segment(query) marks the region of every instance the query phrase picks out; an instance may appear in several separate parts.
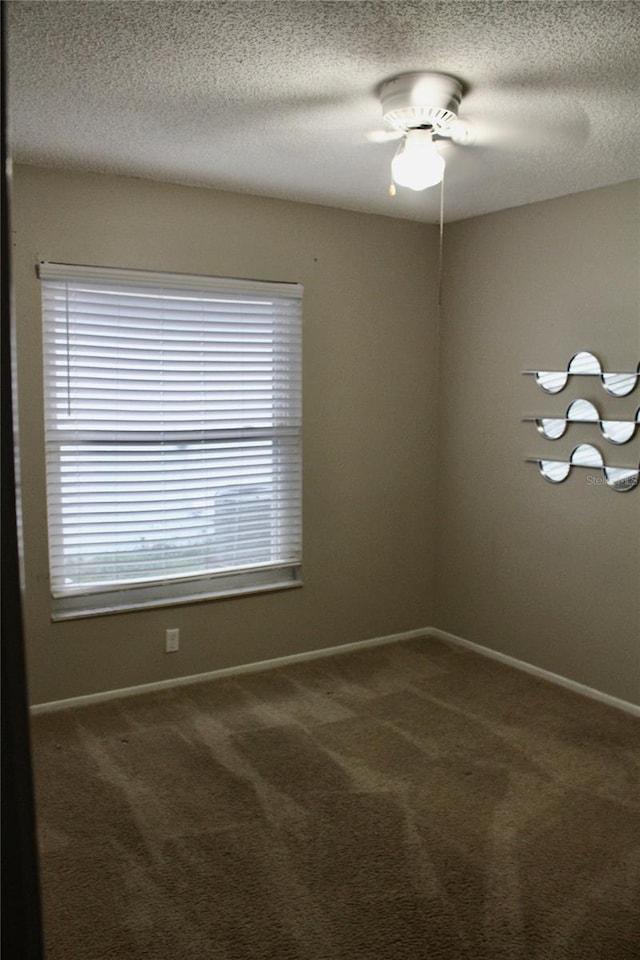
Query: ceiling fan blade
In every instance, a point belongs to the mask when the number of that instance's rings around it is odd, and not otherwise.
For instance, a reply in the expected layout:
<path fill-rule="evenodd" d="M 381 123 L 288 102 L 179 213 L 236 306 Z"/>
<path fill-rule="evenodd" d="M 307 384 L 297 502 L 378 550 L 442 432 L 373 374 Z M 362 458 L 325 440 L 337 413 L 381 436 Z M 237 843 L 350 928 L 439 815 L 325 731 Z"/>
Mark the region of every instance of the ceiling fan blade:
<path fill-rule="evenodd" d="M 404 131 L 398 130 L 381 130 L 366 131 L 365 136 L 368 141 L 374 143 L 384 143 L 397 140 L 404 136 Z"/>
<path fill-rule="evenodd" d="M 464 146 L 473 145 L 476 141 L 478 135 L 474 124 L 470 121 L 461 119 L 457 117 L 452 121 L 438 134 L 448 139 L 460 146 Z"/>
<path fill-rule="evenodd" d="M 588 140 L 590 133 L 590 119 L 580 105 L 566 99 L 554 98 L 550 96 L 536 98 L 533 110 L 530 102 L 528 110 L 523 109 L 519 103 L 510 102 L 502 91 L 500 108 L 485 111 L 479 102 L 469 106 L 473 121 L 472 125 L 473 135 L 470 139 L 461 141 L 452 136 L 454 142 L 511 151 L 532 151 L 550 148 L 578 148 Z"/>

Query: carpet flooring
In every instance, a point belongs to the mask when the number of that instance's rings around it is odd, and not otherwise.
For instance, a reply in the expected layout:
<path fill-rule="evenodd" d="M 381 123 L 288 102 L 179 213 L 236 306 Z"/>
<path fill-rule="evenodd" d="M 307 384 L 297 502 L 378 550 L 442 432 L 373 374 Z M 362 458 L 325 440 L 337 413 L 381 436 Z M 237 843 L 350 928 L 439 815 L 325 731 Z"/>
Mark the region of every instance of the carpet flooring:
<path fill-rule="evenodd" d="M 34 717 L 32 727 L 48 960 L 481 960 L 628 960 L 640 958 L 640 720 L 460 648 L 421 639 Z"/>

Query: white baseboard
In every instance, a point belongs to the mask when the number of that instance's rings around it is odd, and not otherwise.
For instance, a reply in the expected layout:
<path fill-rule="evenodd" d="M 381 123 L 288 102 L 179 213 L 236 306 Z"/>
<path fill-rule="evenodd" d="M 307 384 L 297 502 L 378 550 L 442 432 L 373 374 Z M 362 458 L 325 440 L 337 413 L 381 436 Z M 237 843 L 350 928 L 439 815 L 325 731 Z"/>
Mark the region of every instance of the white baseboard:
<path fill-rule="evenodd" d="M 83 706 L 113 699 L 131 696 L 230 676 L 263 671 L 276 668 L 297 662 L 313 660 L 362 649 L 425 636 L 429 635 L 429 628 L 423 628 L 336 646 L 309 651 L 252 663 L 238 665 L 188 676 L 175 678 L 60 700 L 37 704 L 30 707 L 30 713 L 37 714 Z"/>
<path fill-rule="evenodd" d="M 229 667 L 188 676 L 169 679 L 135 686 L 33 705 L 30 709 L 32 714 L 51 712 L 170 688 L 202 682 L 219 678 L 273 669 L 293 663 L 313 660 L 353 651 L 421 637 L 430 637 L 466 648 L 477 653 L 556 684 L 634 715 L 640 717 L 640 706 L 612 696 L 577 682 L 435 627 L 426 627 L 399 633 L 290 655 L 272 659 Z"/>
<path fill-rule="evenodd" d="M 612 706 L 636 716 L 640 717 L 640 706 L 615 697 L 552 672 L 517 659 L 505 654 L 434 627 L 430 627 L 424 632 L 427 636 L 467 648 L 482 655 L 569 689 L 575 692 Z"/>

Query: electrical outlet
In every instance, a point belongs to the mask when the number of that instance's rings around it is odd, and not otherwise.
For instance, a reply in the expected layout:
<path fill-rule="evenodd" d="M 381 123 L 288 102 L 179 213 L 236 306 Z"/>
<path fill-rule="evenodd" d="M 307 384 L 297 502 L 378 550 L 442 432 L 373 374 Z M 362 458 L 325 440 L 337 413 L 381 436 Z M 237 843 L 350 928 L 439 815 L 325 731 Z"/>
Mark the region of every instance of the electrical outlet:
<path fill-rule="evenodd" d="M 167 629 L 165 636 L 165 652 L 167 653 L 179 651 L 179 629 L 175 628 L 176 629 Z"/>

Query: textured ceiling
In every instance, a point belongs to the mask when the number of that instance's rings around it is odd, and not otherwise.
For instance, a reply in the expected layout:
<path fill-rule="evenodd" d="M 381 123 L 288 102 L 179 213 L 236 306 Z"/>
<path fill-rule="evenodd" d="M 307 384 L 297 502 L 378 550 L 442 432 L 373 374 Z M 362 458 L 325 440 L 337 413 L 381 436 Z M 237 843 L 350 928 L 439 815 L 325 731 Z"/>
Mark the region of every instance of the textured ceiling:
<path fill-rule="evenodd" d="M 59 2 L 6 2 L 8 26 L 10 134 L 14 160 L 53 166 L 117 173 L 330 205 L 433 222 L 439 217 L 439 188 L 417 193 L 399 188 L 395 199 L 387 195 L 390 162 L 396 144 L 368 143 L 365 132 L 383 126 L 377 92 L 381 81 L 397 73 L 425 69 L 453 73 L 466 87 L 459 116 L 473 120 L 478 138 L 474 146 L 441 145 L 446 159 L 446 220 L 452 220 L 640 177 L 640 3 L 609 0 L 598 2 L 365 2 L 272 2 L 264 0 L 157 2 Z"/>

